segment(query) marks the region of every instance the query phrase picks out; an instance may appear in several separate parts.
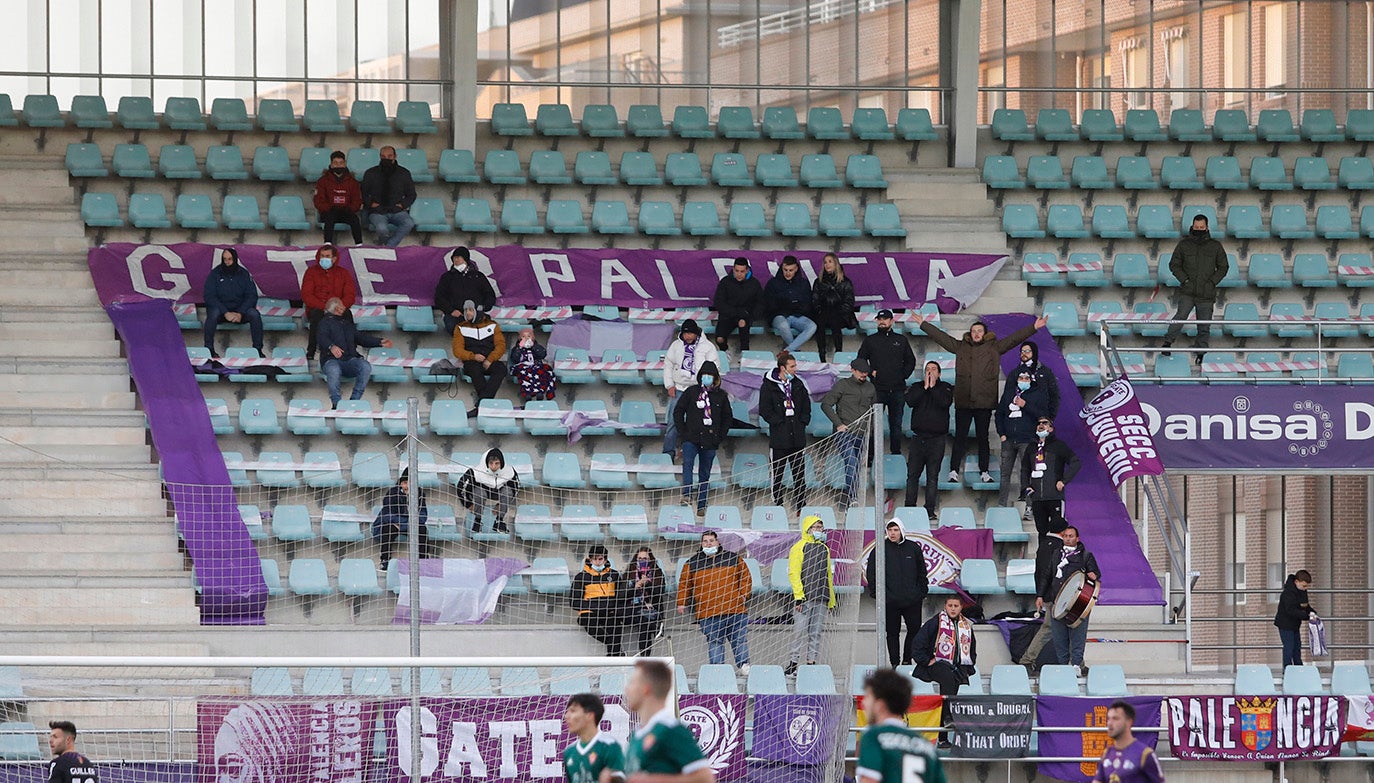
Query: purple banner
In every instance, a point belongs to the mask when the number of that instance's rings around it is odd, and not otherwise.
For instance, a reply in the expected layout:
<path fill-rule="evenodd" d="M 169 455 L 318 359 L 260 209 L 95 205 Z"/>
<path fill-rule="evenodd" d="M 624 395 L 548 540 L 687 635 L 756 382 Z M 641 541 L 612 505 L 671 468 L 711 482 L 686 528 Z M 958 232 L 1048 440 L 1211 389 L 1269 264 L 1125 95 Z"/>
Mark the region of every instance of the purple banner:
<path fill-rule="evenodd" d="M 1110 741 L 1105 731 L 1107 707 L 1113 702 L 1120 700 L 1130 704 L 1137 710 L 1134 725 L 1141 727 L 1160 727 L 1161 701 L 1159 697 L 1094 698 L 1038 696 L 1036 700 L 1036 725 L 1040 727 L 1063 728 L 1089 728 L 1098 730 L 1078 732 L 1039 732 L 1038 737 L 1038 755 L 1042 757 L 1082 757 L 1098 759 L 1103 755 Z M 1040 762 L 1037 771 L 1045 776 L 1073 783 L 1089 783 L 1097 771 L 1097 761 Z M 1154 749 L 1159 737 L 1155 732 L 1137 731 L 1133 737 Z"/>
<path fill-rule="evenodd" d="M 1252 386 L 1183 384 L 1179 385 L 1136 385 L 1136 392 L 1162 459 L 1170 470 L 1255 470 L 1276 471 L 1360 469 L 1374 468 L 1374 405 L 1371 386 L 1281 384 Z"/>
<path fill-rule="evenodd" d="M 427 624 L 481 624 L 493 614 L 501 594 L 510 576 L 528 567 L 525 561 L 513 558 L 459 559 L 434 559 L 421 559 L 418 566 L 420 589 L 419 609 L 421 622 Z M 411 601 L 408 559 L 399 559 L 399 588 L 393 624 L 409 624 L 411 617 Z"/>
<path fill-rule="evenodd" d="M 1119 488 L 1126 479 L 1138 476 L 1161 475 L 1164 468 L 1155 447 L 1145 416 L 1129 379 L 1124 377 L 1115 380 L 1085 405 L 1078 415 L 1087 425 L 1089 434 L 1096 446 L 1098 456 L 1107 468 L 1114 485 Z"/>
<path fill-rule="evenodd" d="M 672 323 L 654 324 L 633 324 L 623 321 L 597 321 L 575 317 L 562 320 L 554 324 L 546 346 L 551 360 L 559 348 L 585 349 L 592 358 L 601 357 L 607 350 L 631 348 L 638 357 L 643 357 L 656 350 L 666 350 L 672 342 L 678 326 Z M 508 346 L 513 344 L 514 335 L 507 335 Z M 654 380 L 653 373 L 648 373 L 650 380 Z"/>
<path fill-rule="evenodd" d="M 709 303 L 717 284 L 738 256 L 749 258 L 761 283 L 775 275 L 783 251 L 604 249 L 536 249 L 513 246 L 471 249 L 473 262 L 492 280 L 500 302 L 531 306 L 615 303 L 621 306 L 658 307 L 702 306 Z M 978 299 L 1006 261 L 1004 256 L 974 254 L 878 252 L 841 254 L 846 273 L 854 282 L 858 303 L 913 309 L 931 301 L 943 312 L 955 312 Z M 159 245 L 114 243 L 89 250 L 88 263 L 102 304 L 155 298 L 187 303 L 200 302 L 204 280 L 218 259 L 217 246 L 194 243 Z M 420 305 L 431 304 L 436 283 L 453 246 L 364 247 L 341 247 L 340 266 L 354 272 L 362 301 Z M 264 297 L 299 300 L 302 276 L 316 249 L 238 245 L 241 263 L 251 271 Z M 790 251 L 800 259 L 803 273 L 815 280 L 824 251 Z"/>
<path fill-rule="evenodd" d="M 1101 563 L 1110 562 L 1114 567 L 1104 577 L 1098 604 L 1103 605 L 1162 605 L 1164 601 L 1161 587 L 1144 553 L 1130 516 L 1114 486 L 1105 463 L 1092 457 L 1096 449 L 1085 423 L 1075 413 L 1083 408 L 1082 398 L 1058 344 L 1045 328 L 1034 333 L 1029 340 L 1038 346 L 1040 360 L 1056 377 L 1062 401 L 1056 421 L 1056 437 L 1065 442 L 1082 461 L 1082 467 L 1076 478 L 1065 489 L 1064 513 L 1069 522 L 1078 528 L 1087 547 Z M 1010 334 L 1031 321 L 1027 314 L 988 315 L 982 319 L 996 334 Z M 1002 357 L 1003 372 L 1012 372 L 1020 360 L 1018 352 L 1014 349 Z"/>
<path fill-rule="evenodd" d="M 1166 700 L 1170 743 L 1174 757 L 1189 760 L 1275 761 L 1319 759 L 1337 754 L 1346 728 L 1346 700 L 1339 696 L 1228 696 L 1171 697 Z"/>
<path fill-rule="evenodd" d="M 734 695 L 678 695 L 678 718 L 692 730 L 705 757 L 711 760 L 717 781 L 738 781 L 747 779 L 745 739 L 746 696 L 742 694 Z"/>
<path fill-rule="evenodd" d="M 754 696 L 754 732 L 753 757 L 769 761 L 812 766 L 829 762 L 842 748 L 841 743 L 846 736 L 851 698 L 839 695 L 771 695 L 762 694 Z"/>
<path fill-rule="evenodd" d="M 354 699 L 328 697 L 308 700 L 274 699 L 241 700 L 204 700 L 197 703 L 197 754 L 201 783 L 210 783 L 242 777 L 278 783 L 312 783 L 321 779 L 335 783 L 363 783 L 371 756 L 374 719 L 378 703 Z"/>

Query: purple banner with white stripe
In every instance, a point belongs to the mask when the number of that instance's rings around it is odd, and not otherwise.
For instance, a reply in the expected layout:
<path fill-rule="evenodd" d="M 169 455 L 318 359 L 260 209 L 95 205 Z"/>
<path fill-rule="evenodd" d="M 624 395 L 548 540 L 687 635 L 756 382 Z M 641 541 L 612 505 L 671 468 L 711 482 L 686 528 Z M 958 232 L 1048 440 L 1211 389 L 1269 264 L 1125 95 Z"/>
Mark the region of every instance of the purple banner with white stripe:
<path fill-rule="evenodd" d="M 1126 479 L 1139 476 L 1162 475 L 1164 469 L 1131 382 L 1124 377 L 1114 381 L 1088 402 L 1078 415 L 1087 425 L 1089 434 L 1097 449 L 1098 456 L 1109 471 L 1113 484 L 1119 488 Z"/>

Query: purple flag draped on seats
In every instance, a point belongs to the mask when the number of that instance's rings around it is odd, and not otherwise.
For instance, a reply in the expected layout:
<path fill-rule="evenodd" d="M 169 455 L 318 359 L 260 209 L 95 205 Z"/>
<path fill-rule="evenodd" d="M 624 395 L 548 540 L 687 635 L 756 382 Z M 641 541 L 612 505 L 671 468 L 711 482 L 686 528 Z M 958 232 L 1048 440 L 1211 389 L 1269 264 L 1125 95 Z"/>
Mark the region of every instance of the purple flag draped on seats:
<path fill-rule="evenodd" d="M 488 558 L 484 559 L 427 559 L 419 561 L 420 594 L 419 609 L 421 622 L 432 624 L 481 624 L 491 616 L 510 575 L 517 573 L 528 566 L 527 562 L 514 558 Z M 399 592 L 393 623 L 401 624 L 410 623 L 411 607 L 409 560 L 398 558 Z"/>
<path fill-rule="evenodd" d="M 607 350 L 629 348 L 642 357 L 655 350 L 666 350 L 673 339 L 676 327 L 671 324 L 632 324 L 625 321 L 599 321 L 575 317 L 562 320 L 554 324 L 547 345 L 551 361 L 558 348 L 570 348 L 586 350 L 593 359 L 597 359 Z"/>

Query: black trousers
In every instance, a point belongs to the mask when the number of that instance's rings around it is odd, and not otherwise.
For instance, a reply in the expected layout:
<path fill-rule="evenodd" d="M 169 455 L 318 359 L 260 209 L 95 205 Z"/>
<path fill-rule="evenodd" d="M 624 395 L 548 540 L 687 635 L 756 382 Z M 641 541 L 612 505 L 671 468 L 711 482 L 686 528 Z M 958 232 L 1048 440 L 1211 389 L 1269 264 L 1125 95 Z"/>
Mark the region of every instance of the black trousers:
<path fill-rule="evenodd" d="M 1062 518 L 1062 500 L 1034 500 L 1032 495 L 1030 506 L 1035 523 L 1038 535 L 1043 537 L 1051 533 L 1051 524 L 1053 520 Z"/>
<path fill-rule="evenodd" d="M 885 631 L 890 663 L 893 667 L 911 662 L 912 656 L 912 643 L 921 625 L 921 617 L 922 603 L 917 603 L 909 606 L 895 606 L 889 605 L 885 607 Z M 899 646 L 899 640 L 902 620 L 906 623 L 907 632 L 905 644 Z"/>
<path fill-rule="evenodd" d="M 624 630 L 622 613 L 617 609 L 593 609 L 578 615 L 578 623 L 589 635 L 606 646 L 608 656 L 623 656 L 623 651 L 621 639 Z"/>
<path fill-rule="evenodd" d="M 739 349 L 744 350 L 750 350 L 750 332 L 753 322 L 749 319 L 745 319 L 745 326 L 739 326 L 740 318 L 736 315 L 728 316 L 721 314 L 717 321 L 716 329 L 714 333 L 714 339 L 718 347 L 723 349 L 726 345 L 729 337 L 734 331 L 739 331 Z"/>
<path fill-rule="evenodd" d="M 362 227 L 358 213 L 342 208 L 333 208 L 321 212 L 320 217 L 323 227 L 323 233 L 324 243 L 335 244 L 335 223 L 346 223 L 351 230 L 354 244 L 362 244 Z"/>
<path fill-rule="evenodd" d="M 903 419 L 906 409 L 903 388 L 889 388 L 875 387 L 876 397 L 875 401 L 886 406 L 888 422 L 888 436 L 889 454 L 900 454 L 903 434 Z"/>
<path fill-rule="evenodd" d="M 483 363 L 473 360 L 463 361 L 463 371 L 471 380 L 472 386 L 477 392 L 478 400 L 494 398 L 500 390 L 500 386 L 507 376 L 507 369 L 504 362 L 496 361 L 492 362 L 489 367 L 484 368 Z"/>
<path fill-rule="evenodd" d="M 962 473 L 967 449 L 967 437 L 970 424 L 974 424 L 977 440 L 978 466 L 980 471 L 985 472 L 990 468 L 989 424 L 993 410 L 989 409 L 955 408 L 955 431 L 950 466 L 951 471 Z"/>
<path fill-rule="evenodd" d="M 907 460 L 907 479 L 905 501 L 905 506 L 914 507 L 918 504 L 918 493 L 921 475 L 925 475 L 925 507 L 929 515 L 933 518 L 938 508 L 938 485 L 940 468 L 944 453 L 946 438 L 945 434 L 929 435 L 916 434 L 909 442 Z"/>
<path fill-rule="evenodd" d="M 374 530 L 374 535 L 380 546 L 380 560 L 382 570 L 386 570 L 393 556 L 392 552 L 398 543 L 405 544 L 406 538 L 398 524 L 383 524 Z M 420 557 L 425 558 L 434 556 L 429 546 L 426 525 L 422 524 L 417 526 Z M 403 559 L 408 558 L 408 549 L 404 549 L 396 554 Z"/>
<path fill-rule="evenodd" d="M 805 482 L 804 457 L 801 448 L 788 451 L 776 449 L 771 450 L 771 474 L 772 494 L 774 505 L 785 506 L 785 495 L 790 495 L 792 509 L 799 510 L 803 505 Z M 790 466 L 792 481 L 789 492 L 784 482 L 786 471 Z"/>
<path fill-rule="evenodd" d="M 827 333 L 829 333 L 829 343 L 835 352 L 842 351 L 843 325 L 826 323 L 818 319 L 815 339 L 821 361 L 827 361 Z"/>
<path fill-rule="evenodd" d="M 319 323 L 327 313 L 325 311 L 306 307 L 306 317 L 308 329 L 308 337 L 306 353 L 308 359 L 315 358 L 317 350 L 317 335 Z M 351 309 L 345 309 L 344 317 L 352 321 Z"/>

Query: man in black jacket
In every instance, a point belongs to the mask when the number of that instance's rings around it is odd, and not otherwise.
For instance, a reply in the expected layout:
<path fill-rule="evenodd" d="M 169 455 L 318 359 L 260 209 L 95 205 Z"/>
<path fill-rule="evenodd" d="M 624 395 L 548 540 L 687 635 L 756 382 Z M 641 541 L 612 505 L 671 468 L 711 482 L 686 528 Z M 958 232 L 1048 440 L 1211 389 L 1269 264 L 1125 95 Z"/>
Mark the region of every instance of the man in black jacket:
<path fill-rule="evenodd" d="M 907 338 L 893 330 L 893 312 L 889 309 L 882 309 L 877 314 L 877 332 L 864 338 L 858 350 L 858 357 L 868 360 L 873 370 L 871 377 L 876 392 L 877 402 L 886 406 L 889 426 L 888 440 L 890 454 L 901 454 L 902 420 L 905 408 L 904 399 L 907 378 L 915 371 L 916 360 Z"/>
<path fill-rule="evenodd" d="M 906 393 L 905 402 L 912 410 L 910 423 L 913 434 L 908 450 L 905 506 L 917 506 L 920 477 L 925 474 L 926 503 L 925 507 L 931 520 L 935 520 L 937 515 L 939 474 L 949 427 L 949 413 L 953 400 L 954 389 L 952 385 L 940 379 L 940 368 L 937 362 L 929 361 L 925 363 L 923 381 L 911 385 Z"/>
<path fill-rule="evenodd" d="M 750 350 L 750 331 L 757 317 L 764 289 L 753 275 L 748 258 L 737 257 L 731 271 L 720 280 L 715 291 L 711 307 L 717 312 L 716 327 L 714 339 L 719 350 L 726 351 L 728 338 L 734 331 L 739 330 L 739 350 Z"/>
<path fill-rule="evenodd" d="M 900 520 L 894 519 L 887 523 L 885 539 L 883 543 L 885 563 L 885 603 L 882 608 L 885 613 L 885 627 L 890 663 L 893 667 L 914 663 L 912 648 L 915 634 L 920 627 L 922 606 L 928 592 L 928 578 L 923 551 L 917 542 L 907 540 L 905 529 Z M 876 599 L 876 562 L 877 552 L 876 547 L 866 566 L 867 591 L 869 596 Z M 901 624 L 904 620 L 907 628 L 906 645 L 899 646 Z"/>
<path fill-rule="evenodd" d="M 1057 378 L 1039 359 L 1039 349 L 1037 344 L 1028 340 L 1020 345 L 1018 367 L 1007 375 L 1007 386 L 1013 386 L 1020 372 L 1030 372 L 1032 382 L 1044 390 L 1047 396 L 1049 410 L 1047 415 L 1051 419 L 1056 419 L 1060 405 L 1060 394 Z"/>
<path fill-rule="evenodd" d="M 805 276 L 800 273 L 800 264 L 796 256 L 788 255 L 782 259 L 778 275 L 772 277 L 764 289 L 764 301 L 771 326 L 784 342 L 784 349 L 794 353 L 815 334 L 818 325 L 812 318 L 812 289 Z"/>
<path fill-rule="evenodd" d="M 366 171 L 361 184 L 361 191 L 365 210 L 370 226 L 380 242 L 390 247 L 396 247 L 416 225 L 408 211 L 416 198 L 416 192 L 411 174 L 406 168 L 398 164 L 395 148 L 389 145 L 379 149 L 380 163 Z"/>
<path fill-rule="evenodd" d="M 720 373 L 715 363 L 706 360 L 700 367 L 697 384 L 686 389 L 672 413 L 681 439 L 683 459 L 682 492 L 684 505 L 692 505 L 694 495 L 698 516 L 705 516 L 711 472 L 719 446 L 726 439 L 732 420 L 731 409 L 728 395 L 721 387 Z M 694 465 L 698 468 L 694 476 Z"/>
<path fill-rule="evenodd" d="M 341 397 L 341 379 L 345 376 L 355 377 L 355 383 L 350 399 L 355 400 L 361 399 L 371 374 L 371 365 L 358 351 L 358 347 L 392 347 L 392 341 L 358 331 L 352 319 L 345 317 L 346 309 L 339 298 L 331 298 L 326 304 L 326 316 L 321 320 L 317 337 L 318 346 L 323 353 L 322 371 L 325 376 L 332 405 L 335 410 Z"/>
<path fill-rule="evenodd" d="M 1046 558 L 1053 565 L 1045 586 L 1037 585 L 1039 593 L 1036 600 L 1037 611 L 1042 611 L 1049 605 L 1052 614 L 1054 602 L 1065 582 L 1075 573 L 1083 572 L 1089 581 L 1098 581 L 1100 573 L 1096 559 L 1081 541 L 1076 527 L 1068 526 L 1059 534 L 1063 544 L 1053 548 Z M 1051 616 L 1048 621 L 1058 664 L 1078 667 L 1082 673 L 1089 618 L 1085 615 L 1076 627 L 1071 628 L 1064 622 Z"/>
<path fill-rule="evenodd" d="M 1211 236 L 1206 215 L 1196 215 L 1193 220 L 1189 234 L 1179 241 L 1173 251 L 1168 268 L 1180 282 L 1177 295 L 1178 309 L 1161 345 L 1167 350 L 1181 333 L 1184 327 L 1183 320 L 1195 309 L 1197 319 L 1203 321 L 1212 319 L 1217 288 L 1229 270 L 1229 260 L 1221 243 Z M 1214 327 L 1209 324 L 1198 325 L 1195 347 L 1206 349 Z M 1195 353 L 1195 362 L 1201 364 L 1203 353 Z M 1165 350 L 1162 355 L 1168 356 L 1172 352 Z"/>
<path fill-rule="evenodd" d="M 1300 628 L 1302 623 L 1316 616 L 1310 605 L 1307 591 L 1312 581 L 1310 572 L 1304 569 L 1288 576 L 1282 589 L 1273 623 L 1278 630 L 1281 639 L 1283 666 L 1302 665 Z"/>
<path fill-rule="evenodd" d="M 495 304 L 496 296 L 490 280 L 472 263 L 469 248 L 459 246 L 451 252 L 451 266 L 439 278 L 434 295 L 434 307 L 441 311 L 445 332 L 451 336 L 458 322 L 463 319 L 462 306 L 464 302 L 470 300 L 474 302 L 478 310 L 484 313 L 490 311 Z"/>
<path fill-rule="evenodd" d="M 809 391 L 797 372 L 796 361 L 786 350 L 777 355 L 777 366 L 766 375 L 759 392 L 759 415 L 769 426 L 769 437 L 772 493 L 774 505 L 783 506 L 786 487 L 784 480 L 787 469 L 791 469 L 792 482 L 791 489 L 792 508 L 799 512 L 803 504 L 805 490 L 803 449 L 806 444 L 812 406 Z"/>
<path fill-rule="evenodd" d="M 1041 417 L 1036 424 L 1037 442 L 1030 446 L 1021 464 L 1021 479 L 1035 522 L 1038 534 L 1044 537 L 1051 529 L 1051 519 L 1063 516 L 1062 508 L 1067 484 L 1071 482 L 1081 467 L 1080 460 L 1065 443 L 1053 436 L 1054 424 L 1046 417 Z M 1007 475 L 1012 475 L 1004 465 Z"/>

